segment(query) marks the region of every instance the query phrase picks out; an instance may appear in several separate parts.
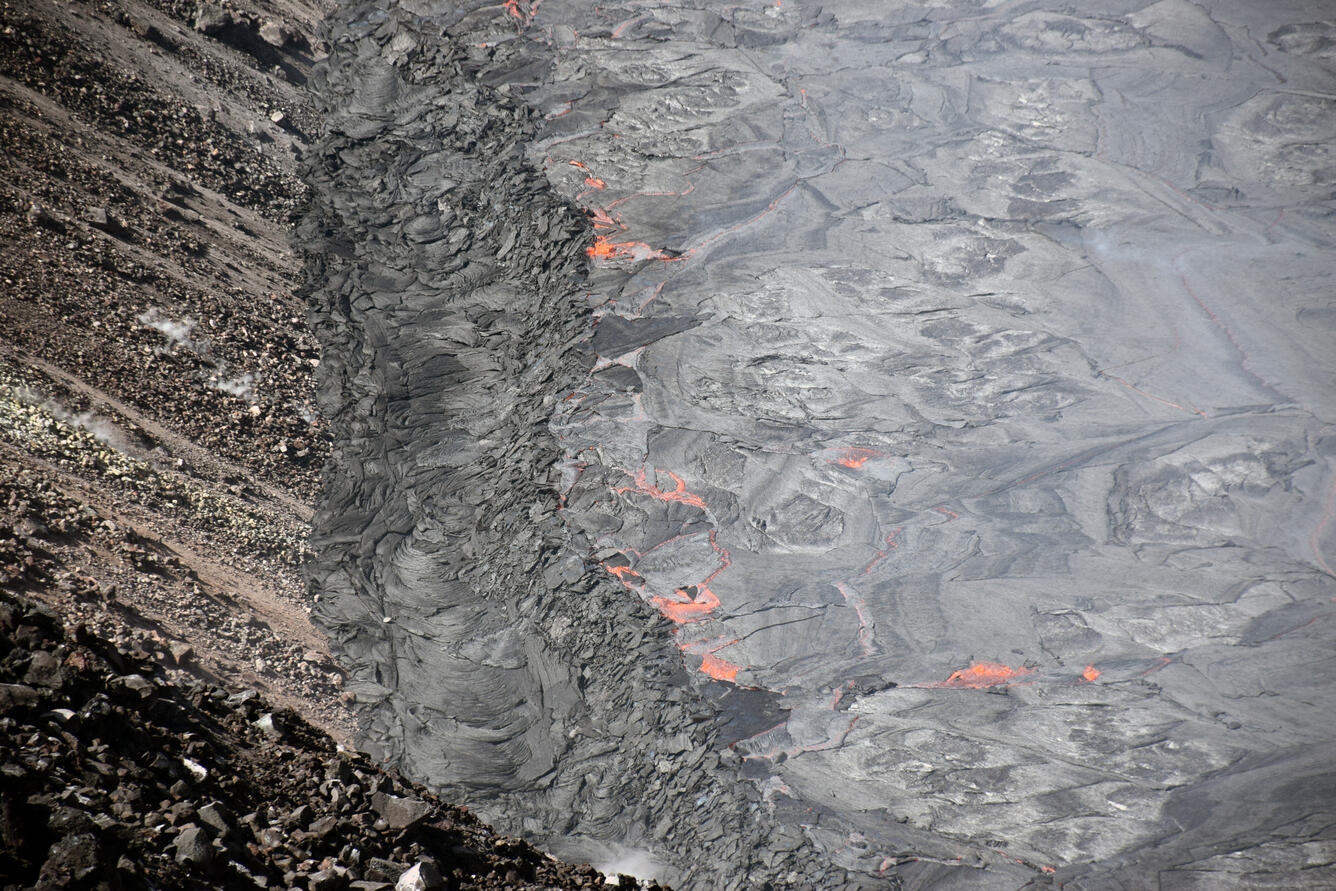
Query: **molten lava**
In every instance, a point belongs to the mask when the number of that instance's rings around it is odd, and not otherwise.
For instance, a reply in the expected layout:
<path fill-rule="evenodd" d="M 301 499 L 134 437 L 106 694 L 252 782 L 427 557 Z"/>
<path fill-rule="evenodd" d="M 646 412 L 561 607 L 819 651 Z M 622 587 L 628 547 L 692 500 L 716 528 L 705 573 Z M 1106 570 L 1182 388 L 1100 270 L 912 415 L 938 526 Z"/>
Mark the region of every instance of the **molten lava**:
<path fill-rule="evenodd" d="M 993 662 L 978 662 L 968 668 L 954 672 L 946 681 L 916 685 L 920 687 L 945 688 L 987 688 L 1012 684 L 1019 678 L 1033 673 L 1033 668 L 1013 668 L 1005 664 Z"/>
<path fill-rule="evenodd" d="M 685 589 L 678 589 L 673 593 L 682 599 L 678 600 L 663 596 L 654 596 L 649 599 L 661 613 L 675 623 L 682 624 L 699 621 L 721 605 L 719 599 L 704 583 Z"/>
<path fill-rule="evenodd" d="M 668 618 L 678 624 L 685 624 L 700 621 L 721 605 L 719 599 L 708 586 L 714 579 L 731 566 L 731 559 L 727 550 L 718 545 L 714 529 L 709 531 L 709 543 L 720 559 L 720 566 L 699 584 L 676 590 L 673 594 L 682 599 L 676 600 L 660 596 L 651 597 L 651 602 Z"/>
<path fill-rule="evenodd" d="M 594 244 L 587 248 L 586 253 L 591 257 L 597 259 L 619 259 L 642 260 L 652 259 L 669 260 L 675 259 L 663 251 L 655 249 L 643 242 L 611 242 L 603 236 L 597 236 Z"/>
<path fill-rule="evenodd" d="M 886 558 L 892 551 L 899 548 L 899 544 L 895 539 L 898 534 L 903 531 L 903 527 L 898 527 L 885 537 L 884 541 L 887 547 L 877 552 L 874 557 L 863 569 L 861 574 L 866 575 L 880 562 Z"/>
<path fill-rule="evenodd" d="M 838 451 L 830 463 L 835 463 L 850 469 L 860 469 L 870 460 L 880 457 L 884 454 L 873 449 L 860 448 L 847 448 Z"/>
<path fill-rule="evenodd" d="M 1082 676 L 1086 681 L 1091 682 L 1096 681 L 1101 675 L 1103 673 L 1092 664 L 1084 669 Z"/>
<path fill-rule="evenodd" d="M 622 583 L 628 587 L 643 587 L 644 583 L 643 577 L 629 566 L 613 566 L 603 562 L 603 567 L 611 574 L 618 578 Z"/>
<path fill-rule="evenodd" d="M 652 595 L 649 600 L 665 617 L 681 627 L 701 622 L 722 604 L 710 587 L 710 583 L 731 565 L 730 554 L 717 543 L 715 531 L 711 529 L 708 534 L 710 546 L 719 559 L 719 566 L 701 582 L 675 590 L 672 595 Z M 618 494 L 638 493 L 668 503 L 677 503 L 708 512 L 706 502 L 699 496 L 687 490 L 685 481 L 674 472 L 656 469 L 654 479 L 643 466 L 632 475 L 634 484 L 613 489 Z M 702 654 L 701 671 L 717 680 L 734 682 L 742 667 L 714 655 L 715 651 L 738 641 L 726 640 Z M 605 569 L 620 580 L 628 589 L 643 591 L 645 578 L 629 566 L 604 563 Z M 699 652 L 699 642 L 680 646 L 688 652 Z M 672 489 L 661 487 L 659 476 L 665 476 L 672 481 Z M 673 538 L 687 537 L 699 532 Z"/>
<path fill-rule="evenodd" d="M 702 658 L 701 671 L 715 679 L 734 682 L 741 667 L 711 654 L 705 654 Z"/>
<path fill-rule="evenodd" d="M 682 478 L 670 471 L 656 470 L 656 474 L 663 474 L 672 479 L 675 487 L 670 493 L 659 488 L 657 478 L 652 484 L 649 480 L 646 470 L 642 467 L 633 474 L 635 486 L 619 487 L 613 490 L 620 494 L 630 492 L 638 492 L 666 502 L 678 502 L 705 510 L 707 505 L 699 496 L 686 491 L 686 486 Z"/>
<path fill-rule="evenodd" d="M 503 6 L 511 16 L 521 23 L 526 25 L 532 22 L 543 0 L 532 0 L 528 5 L 527 9 L 522 9 L 520 0 L 505 0 Z"/>
<path fill-rule="evenodd" d="M 737 638 L 716 638 L 686 643 L 679 643 L 679 649 L 686 653 L 697 654 L 702 657 L 701 671 L 714 679 L 736 683 L 736 676 L 743 667 L 715 655 L 719 651 L 740 642 Z M 674 635 L 678 634 L 675 628 Z"/>
<path fill-rule="evenodd" d="M 618 232 L 627 232 L 627 227 L 603 208 L 593 208 L 588 211 L 592 225 L 597 233 L 595 243 L 586 250 L 589 256 L 596 259 L 620 259 L 641 260 L 656 259 L 666 261 L 679 260 L 684 258 L 654 248 L 643 242 L 632 241 L 614 242 L 601 232 L 606 230 Z M 603 189 L 607 184 L 601 179 L 587 175 L 584 182 L 595 190 Z M 570 161 L 570 165 L 586 170 L 587 166 L 577 161 Z"/>

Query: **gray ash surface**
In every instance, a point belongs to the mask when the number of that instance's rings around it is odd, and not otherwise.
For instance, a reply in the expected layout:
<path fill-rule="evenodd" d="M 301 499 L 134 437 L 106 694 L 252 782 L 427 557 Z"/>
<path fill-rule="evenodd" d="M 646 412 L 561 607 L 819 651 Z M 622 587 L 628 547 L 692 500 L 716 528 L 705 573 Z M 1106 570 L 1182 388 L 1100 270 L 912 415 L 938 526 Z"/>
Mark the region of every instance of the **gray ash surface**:
<path fill-rule="evenodd" d="M 1333 458 L 1332 26 L 1319 4 L 951 2 L 543 3 L 346 4 L 333 15 L 329 58 L 310 80 L 329 128 L 310 157 L 316 208 L 298 234 L 311 259 L 334 457 L 317 526 L 319 618 L 349 666 L 372 751 L 480 806 L 507 829 L 606 862 L 637 854 L 682 887 L 1328 887 L 1334 879 L 1332 634 Z"/>

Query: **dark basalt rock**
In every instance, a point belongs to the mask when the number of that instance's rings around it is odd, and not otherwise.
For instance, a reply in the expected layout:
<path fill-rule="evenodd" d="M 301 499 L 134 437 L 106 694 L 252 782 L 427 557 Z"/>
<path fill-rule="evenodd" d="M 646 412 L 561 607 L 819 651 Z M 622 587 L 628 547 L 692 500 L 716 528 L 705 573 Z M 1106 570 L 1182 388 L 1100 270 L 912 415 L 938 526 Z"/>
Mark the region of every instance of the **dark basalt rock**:
<path fill-rule="evenodd" d="M 372 807 L 385 821 L 389 829 L 396 831 L 410 829 L 418 825 L 430 815 L 432 806 L 418 799 L 398 797 L 381 792 L 373 793 L 371 800 Z"/>
<path fill-rule="evenodd" d="M 21 647 L 13 627 L 0 629 L 0 647 L 10 656 L 0 661 L 0 690 L 29 690 L 0 702 L 0 887 L 17 889 L 298 887 L 331 891 L 396 882 L 413 867 L 420 882 L 445 881 L 458 890 L 516 888 L 509 876 L 526 876 L 525 888 L 589 888 L 588 867 L 568 867 L 516 839 L 497 835 L 465 810 L 449 807 L 423 788 L 384 771 L 363 756 L 338 750 L 328 737 L 293 716 L 285 740 L 274 742 L 252 724 L 248 711 L 264 702 L 196 681 L 181 689 L 163 682 L 149 703 L 119 683 L 118 670 L 129 664 L 139 676 L 154 676 L 154 666 L 99 640 L 65 630 L 31 604 L 0 591 L 0 608 L 32 630 Z M 58 658 L 64 667 L 58 683 L 39 689 L 13 684 L 18 656 Z M 376 830 L 382 812 L 391 818 Z"/>
<path fill-rule="evenodd" d="M 178 862 L 200 868 L 205 867 L 212 861 L 214 852 L 207 831 L 201 827 L 189 825 L 180 832 L 172 843 L 175 850 L 175 857 Z"/>

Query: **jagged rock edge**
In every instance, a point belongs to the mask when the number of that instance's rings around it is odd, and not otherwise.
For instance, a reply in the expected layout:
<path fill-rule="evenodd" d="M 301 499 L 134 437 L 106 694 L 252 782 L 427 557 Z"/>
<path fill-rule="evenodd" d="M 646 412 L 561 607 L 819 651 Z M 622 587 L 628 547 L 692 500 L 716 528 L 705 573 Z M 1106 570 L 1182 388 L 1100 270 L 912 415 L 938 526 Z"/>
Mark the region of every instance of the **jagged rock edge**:
<path fill-rule="evenodd" d="M 310 582 L 319 599 L 316 617 L 351 676 L 349 688 L 359 699 L 362 745 L 373 755 L 475 806 L 490 821 L 570 855 L 594 858 L 620 850 L 650 851 L 667 879 L 740 888 L 754 863 L 771 877 L 782 859 L 791 883 L 812 888 L 821 872 L 795 830 L 771 822 L 752 787 L 721 760 L 700 679 L 687 675 L 662 617 L 609 581 L 587 556 L 572 552 L 559 513 L 556 464 L 562 453 L 546 423 L 557 400 L 587 375 L 593 356 L 577 348 L 592 327 L 588 310 L 577 298 L 592 232 L 586 220 L 524 161 L 524 145 L 535 133 L 535 114 L 504 87 L 506 66 L 529 62 L 542 48 L 510 41 L 479 52 L 503 27 L 496 8 L 472 2 L 431 18 L 363 2 L 342 5 L 325 26 L 331 53 L 310 81 L 327 126 L 304 162 L 314 199 L 293 238 L 306 257 L 312 324 L 323 347 L 318 394 L 335 443 L 314 528 Z M 461 385 L 492 406 L 514 397 L 498 436 L 424 423 L 424 388 Z M 443 357 L 446 332 L 475 324 L 489 313 L 521 333 L 488 330 L 499 345 L 486 356 Z M 407 218 L 404 203 L 378 211 L 370 186 L 426 201 L 430 185 L 410 186 L 414 183 L 454 183 L 433 195 L 438 210 Z M 440 338 L 417 378 L 393 361 L 433 335 Z M 493 379 L 467 368 L 485 357 L 507 372 Z M 414 434 L 438 433 L 450 448 L 433 450 Z M 443 230 L 463 216 L 466 236 Z M 413 409 L 394 413 L 393 401 L 416 401 Z M 431 515 L 448 501 L 449 524 Z M 715 854 L 706 861 L 696 855 L 703 843 Z"/>

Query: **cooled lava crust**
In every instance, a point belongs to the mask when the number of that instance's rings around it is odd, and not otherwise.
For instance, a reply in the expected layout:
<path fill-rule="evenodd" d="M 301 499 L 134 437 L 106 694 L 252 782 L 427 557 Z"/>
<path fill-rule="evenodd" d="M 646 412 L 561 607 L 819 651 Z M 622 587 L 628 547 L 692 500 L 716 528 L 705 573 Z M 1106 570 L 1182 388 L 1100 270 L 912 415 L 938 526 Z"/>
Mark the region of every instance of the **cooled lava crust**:
<path fill-rule="evenodd" d="M 634 857 L 683 888 L 1022 887 L 1327 887 L 1334 881 L 1332 672 L 1334 503 L 1332 242 L 1333 26 L 1317 3 L 1163 2 L 614 2 L 510 0 L 506 3 L 342 3 L 330 18 L 329 57 L 310 78 L 325 133 L 306 158 L 315 207 L 300 228 L 323 351 L 319 387 L 334 446 L 315 538 L 318 617 L 350 671 L 371 752 L 476 804 L 488 818 L 564 853 L 611 863 Z"/>

